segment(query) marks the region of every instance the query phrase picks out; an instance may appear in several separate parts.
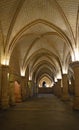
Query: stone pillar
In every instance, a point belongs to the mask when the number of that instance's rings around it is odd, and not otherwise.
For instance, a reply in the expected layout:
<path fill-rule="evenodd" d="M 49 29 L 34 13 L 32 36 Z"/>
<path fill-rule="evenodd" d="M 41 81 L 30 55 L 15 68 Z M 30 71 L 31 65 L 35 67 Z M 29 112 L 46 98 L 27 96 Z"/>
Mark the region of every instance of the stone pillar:
<path fill-rule="evenodd" d="M 59 83 L 57 81 L 54 86 L 54 90 L 55 96 L 57 96 L 58 98 L 59 92 L 58 87 Z"/>
<path fill-rule="evenodd" d="M 71 86 L 70 93 L 74 95 L 74 78 L 71 78 Z"/>
<path fill-rule="evenodd" d="M 0 68 L 0 109 L 1 107 L 1 66 Z"/>
<path fill-rule="evenodd" d="M 75 77 L 74 84 L 74 94 L 73 107 L 75 110 L 79 110 L 79 62 L 74 62 L 69 65 L 72 67 L 72 68 L 74 72 L 74 79 Z"/>
<path fill-rule="evenodd" d="M 22 96 L 22 100 L 25 101 L 26 99 L 26 84 L 25 80 L 26 82 L 25 77 L 21 77 L 21 86 Z"/>
<path fill-rule="evenodd" d="M 16 104 L 15 101 L 15 92 L 14 83 L 15 79 L 13 74 L 10 73 L 9 78 L 9 103 L 12 107 L 13 106 Z"/>
<path fill-rule="evenodd" d="M 39 93 L 38 89 L 39 87 L 37 81 L 36 84 L 36 95 L 40 94 Z"/>
<path fill-rule="evenodd" d="M 63 74 L 62 79 L 63 88 L 62 89 L 62 100 L 65 101 L 69 100 L 68 87 L 68 79 L 67 74 Z"/>
<path fill-rule="evenodd" d="M 53 93 L 55 96 L 55 85 L 54 83 L 53 89 Z"/>
<path fill-rule="evenodd" d="M 54 96 L 55 94 L 57 97 L 57 83 L 55 83 L 53 89 Z"/>
<path fill-rule="evenodd" d="M 9 70 L 8 66 L 4 65 L 2 65 L 1 68 L 1 108 L 3 109 L 7 109 L 9 106 L 9 93 L 8 89 L 9 85 L 9 83 L 8 79 L 9 81 L 8 76 L 8 68 Z"/>
<path fill-rule="evenodd" d="M 58 79 L 57 86 L 57 96 L 60 98 L 62 94 L 61 81 L 61 79 Z"/>
<path fill-rule="evenodd" d="M 29 97 L 32 97 L 33 95 L 33 85 L 32 80 L 30 80 L 28 81 L 29 93 Z"/>
<path fill-rule="evenodd" d="M 37 96 L 38 92 L 38 89 L 37 91 L 38 87 L 36 83 L 37 82 L 34 82 L 33 85 L 33 95 L 36 96 Z"/>

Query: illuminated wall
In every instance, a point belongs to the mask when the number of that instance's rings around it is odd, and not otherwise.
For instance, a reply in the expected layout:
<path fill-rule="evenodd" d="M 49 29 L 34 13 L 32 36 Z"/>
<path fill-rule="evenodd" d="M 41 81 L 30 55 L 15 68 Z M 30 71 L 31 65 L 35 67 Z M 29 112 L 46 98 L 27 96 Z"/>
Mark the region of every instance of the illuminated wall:
<path fill-rule="evenodd" d="M 39 83 L 39 87 L 44 87 L 42 85 L 45 80 L 46 83 L 46 87 L 52 87 L 53 85 L 53 81 L 51 81 L 48 77 L 44 76 L 44 77 L 40 79 Z"/>

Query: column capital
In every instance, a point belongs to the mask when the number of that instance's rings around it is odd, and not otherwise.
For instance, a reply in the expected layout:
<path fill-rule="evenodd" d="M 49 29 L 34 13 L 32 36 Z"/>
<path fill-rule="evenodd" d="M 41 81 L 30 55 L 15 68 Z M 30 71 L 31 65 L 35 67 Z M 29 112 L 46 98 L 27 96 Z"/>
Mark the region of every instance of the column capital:
<path fill-rule="evenodd" d="M 67 77 L 69 75 L 67 74 L 62 74 L 62 78 L 63 76 Z"/>
<path fill-rule="evenodd" d="M 28 82 L 32 82 L 32 80 L 28 80 Z"/>
<path fill-rule="evenodd" d="M 25 79 L 25 76 L 21 76 L 21 79 Z"/>
<path fill-rule="evenodd" d="M 1 68 L 4 69 L 9 69 L 9 66 L 7 65 L 1 65 Z"/>
<path fill-rule="evenodd" d="M 58 79 L 58 83 L 59 82 L 63 79 Z"/>
<path fill-rule="evenodd" d="M 69 74 L 62 74 L 62 76 L 67 76 Z"/>
<path fill-rule="evenodd" d="M 72 68 L 77 67 L 79 67 L 79 61 L 75 61 L 75 62 L 70 63 L 70 65 Z"/>
<path fill-rule="evenodd" d="M 62 81 L 63 79 L 64 78 L 68 77 L 68 74 L 62 74 Z"/>

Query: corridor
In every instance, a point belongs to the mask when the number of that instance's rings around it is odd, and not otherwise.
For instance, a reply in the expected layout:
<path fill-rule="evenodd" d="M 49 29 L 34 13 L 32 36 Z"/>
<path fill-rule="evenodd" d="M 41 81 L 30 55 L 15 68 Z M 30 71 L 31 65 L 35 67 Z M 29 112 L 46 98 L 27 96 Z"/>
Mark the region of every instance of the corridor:
<path fill-rule="evenodd" d="M 3 130 L 79 130 L 79 111 L 74 111 L 72 108 L 72 103 L 70 102 L 63 102 L 59 99 L 53 95 L 51 94 L 40 94 L 42 95 L 38 95 L 38 97 L 31 98 L 26 100 L 26 102 L 18 103 L 13 107 L 11 109 L 11 106 L 8 110 L 4 111 L 0 111 L 0 129 Z"/>

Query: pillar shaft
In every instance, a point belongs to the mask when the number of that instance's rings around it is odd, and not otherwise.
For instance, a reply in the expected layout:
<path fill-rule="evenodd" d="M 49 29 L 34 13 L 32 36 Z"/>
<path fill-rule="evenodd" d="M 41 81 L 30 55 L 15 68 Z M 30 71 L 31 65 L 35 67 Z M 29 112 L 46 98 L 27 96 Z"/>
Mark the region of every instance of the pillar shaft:
<path fill-rule="evenodd" d="M 15 100 L 14 87 L 14 82 L 10 82 L 9 93 L 9 104 L 12 106 L 16 105 L 15 104 Z"/>
<path fill-rule="evenodd" d="M 1 107 L 1 66 L 0 68 L 0 109 Z"/>
<path fill-rule="evenodd" d="M 33 95 L 33 84 L 32 80 L 29 80 L 28 83 L 29 93 L 29 97 L 32 97 Z"/>
<path fill-rule="evenodd" d="M 26 99 L 26 86 L 25 77 L 21 77 L 21 84 L 22 96 L 22 100 L 25 101 Z"/>
<path fill-rule="evenodd" d="M 74 78 L 75 76 L 74 85 L 74 95 L 73 108 L 77 110 L 79 110 L 79 62 L 75 62 L 71 64 L 71 66 L 74 72 Z"/>
<path fill-rule="evenodd" d="M 71 83 L 69 87 L 70 87 L 70 94 L 73 94 L 74 96 L 74 78 L 71 78 Z"/>
<path fill-rule="evenodd" d="M 33 85 L 33 95 L 36 96 L 37 96 L 39 92 L 38 87 L 38 86 L 37 82 L 34 82 Z"/>
<path fill-rule="evenodd" d="M 57 97 L 57 83 L 55 83 L 53 88 L 53 92 Z"/>
<path fill-rule="evenodd" d="M 61 83 L 61 79 L 58 79 L 57 86 L 57 96 L 60 97 L 61 97 L 62 93 Z"/>
<path fill-rule="evenodd" d="M 68 79 L 67 74 L 63 74 L 62 79 L 63 86 L 62 91 L 62 100 L 65 100 L 63 101 L 68 100 L 69 100 L 68 87 Z"/>
<path fill-rule="evenodd" d="M 15 91 L 14 84 L 15 78 L 14 74 L 10 73 L 9 78 L 9 104 L 13 106 L 15 105 Z"/>
<path fill-rule="evenodd" d="M 6 66 L 2 65 L 1 72 L 1 105 L 2 109 L 7 109 L 9 106 L 9 93 L 8 89 L 9 85 L 9 83 L 8 79 L 9 81 L 8 76 L 8 66 Z"/>

